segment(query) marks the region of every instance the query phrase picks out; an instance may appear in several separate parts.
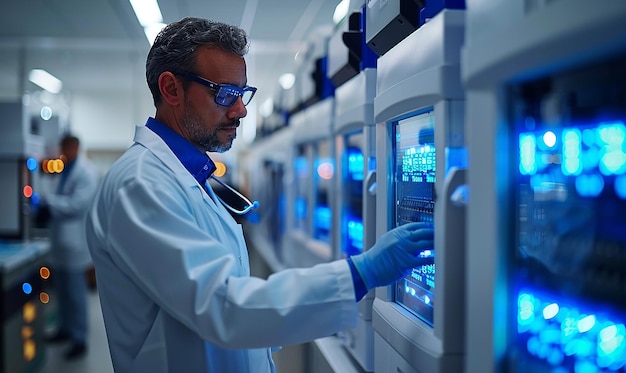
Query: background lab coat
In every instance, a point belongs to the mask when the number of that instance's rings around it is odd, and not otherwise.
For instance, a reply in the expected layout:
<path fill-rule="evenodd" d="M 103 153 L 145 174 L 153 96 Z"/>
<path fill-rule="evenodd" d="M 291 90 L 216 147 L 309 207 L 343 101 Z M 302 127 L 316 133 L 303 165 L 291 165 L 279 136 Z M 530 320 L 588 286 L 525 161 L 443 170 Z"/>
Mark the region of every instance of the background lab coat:
<path fill-rule="evenodd" d="M 87 159 L 80 155 L 76 160 L 60 191 L 56 194 L 47 193 L 46 201 L 51 213 L 50 229 L 51 251 L 50 260 L 52 267 L 75 270 L 85 270 L 91 263 L 85 232 L 85 220 L 88 208 L 92 202 L 98 185 L 98 173 Z"/>
<path fill-rule="evenodd" d="M 345 260 L 319 265 L 309 269 L 291 269 L 273 275 L 267 280 L 249 277 L 248 255 L 241 228 L 216 199 L 212 190 L 207 194 L 159 137 L 146 127 L 140 126 L 136 128 L 135 143 L 110 170 L 89 215 L 87 230 L 89 246 L 95 264 L 100 297 L 114 367 L 117 372 L 140 372 L 155 368 L 145 352 L 164 334 L 167 364 L 159 370 L 171 372 L 247 372 L 262 373 L 274 371 L 270 347 L 304 342 L 356 326 L 357 308 L 349 266 Z"/>

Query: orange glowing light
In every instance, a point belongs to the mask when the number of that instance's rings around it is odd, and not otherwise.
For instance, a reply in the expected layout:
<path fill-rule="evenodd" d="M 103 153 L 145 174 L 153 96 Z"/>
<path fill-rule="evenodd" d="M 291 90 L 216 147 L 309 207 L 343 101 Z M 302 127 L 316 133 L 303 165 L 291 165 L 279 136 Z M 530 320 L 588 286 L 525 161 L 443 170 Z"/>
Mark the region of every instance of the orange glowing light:
<path fill-rule="evenodd" d="M 59 159 L 58 159 L 54 161 L 54 171 L 58 173 L 61 173 L 64 169 L 64 164 L 63 160 Z"/>
<path fill-rule="evenodd" d="M 214 173 L 215 176 L 217 177 L 221 177 L 224 175 L 225 175 L 227 169 L 225 164 L 222 162 L 218 162 L 220 161 L 216 162 L 215 163 L 216 169 Z"/>
<path fill-rule="evenodd" d="M 41 292 L 39 297 L 41 302 L 41 303 L 45 304 L 49 303 L 50 299 L 49 294 L 45 292 Z"/>
<path fill-rule="evenodd" d="M 36 346 L 34 341 L 32 340 L 25 340 L 23 346 L 23 355 L 25 360 L 28 361 L 32 361 L 34 358 L 36 354 Z"/>
<path fill-rule="evenodd" d="M 46 279 L 48 279 L 50 276 L 50 271 L 48 267 L 42 266 L 39 271 L 41 278 Z"/>
<path fill-rule="evenodd" d="M 45 169 L 46 169 L 48 173 L 54 173 L 54 165 L 55 161 L 53 160 L 47 160 L 45 163 Z"/>
<path fill-rule="evenodd" d="M 23 326 L 21 330 L 22 339 L 27 340 L 25 339 L 30 339 L 33 337 L 34 333 L 33 328 L 29 326 Z"/>
<path fill-rule="evenodd" d="M 29 185 L 25 185 L 23 189 L 23 193 L 26 198 L 30 198 L 32 196 L 33 192 L 33 190 L 31 186 Z"/>
<path fill-rule="evenodd" d="M 28 323 L 32 323 L 33 322 L 35 318 L 37 313 L 35 304 L 31 302 L 28 302 L 24 304 L 23 309 L 23 318 L 24 322 Z"/>

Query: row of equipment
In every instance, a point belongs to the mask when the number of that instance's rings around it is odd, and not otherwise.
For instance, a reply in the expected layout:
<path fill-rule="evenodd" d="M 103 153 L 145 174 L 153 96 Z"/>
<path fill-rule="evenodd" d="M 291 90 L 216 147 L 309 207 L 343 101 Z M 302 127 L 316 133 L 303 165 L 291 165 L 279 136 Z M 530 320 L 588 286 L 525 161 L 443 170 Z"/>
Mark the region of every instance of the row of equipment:
<path fill-rule="evenodd" d="M 372 0 L 358 5 L 327 39 L 320 55 L 311 57 L 316 87 L 295 100 L 291 108 L 280 108 L 265 132 L 242 157 L 246 191 L 260 200 L 260 207 L 249 220 L 247 235 L 274 269 L 309 266 L 359 253 L 390 229 L 411 222 L 431 222 L 435 230 L 434 247 L 421 253 L 431 260 L 391 286 L 373 291 L 359 303 L 359 326 L 337 336 L 363 371 L 416 373 L 471 372 L 626 372 L 626 91 L 626 3 L 606 0 L 591 5 L 581 0 L 506 2 L 497 0 L 465 1 Z"/>

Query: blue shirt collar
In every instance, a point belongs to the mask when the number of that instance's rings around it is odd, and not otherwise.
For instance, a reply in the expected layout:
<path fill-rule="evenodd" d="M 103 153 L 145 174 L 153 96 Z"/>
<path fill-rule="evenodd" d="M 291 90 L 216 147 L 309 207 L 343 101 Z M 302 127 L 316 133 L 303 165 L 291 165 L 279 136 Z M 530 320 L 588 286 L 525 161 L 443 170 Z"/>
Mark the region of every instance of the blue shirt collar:
<path fill-rule="evenodd" d="M 149 117 L 146 123 L 146 127 L 156 133 L 168 146 L 183 165 L 193 176 L 197 180 L 200 185 L 204 186 L 208 178 L 212 175 L 216 168 L 214 163 L 207 154 L 203 153 L 195 147 L 192 143 L 164 124 L 153 118 Z"/>

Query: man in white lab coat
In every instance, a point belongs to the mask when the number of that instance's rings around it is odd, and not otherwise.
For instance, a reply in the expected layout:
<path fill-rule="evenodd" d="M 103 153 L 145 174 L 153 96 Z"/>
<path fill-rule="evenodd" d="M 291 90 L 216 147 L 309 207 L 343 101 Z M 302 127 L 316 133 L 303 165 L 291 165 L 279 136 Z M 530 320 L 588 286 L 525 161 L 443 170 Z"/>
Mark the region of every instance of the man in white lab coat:
<path fill-rule="evenodd" d="M 87 287 L 85 273 L 92 263 L 88 249 L 85 232 L 85 218 L 96 191 L 99 177 L 96 170 L 86 157 L 80 154 L 80 143 L 78 137 L 67 135 L 60 140 L 60 148 L 65 165 L 54 194 L 46 194 L 44 202 L 51 214 L 50 234 L 51 244 L 50 260 L 58 303 L 59 328 L 56 334 L 48 340 L 52 342 L 71 341 L 71 346 L 64 356 L 68 359 L 76 359 L 85 355 L 88 328 Z"/>
<path fill-rule="evenodd" d="M 156 115 L 136 130 L 134 143 L 107 173 L 88 216 L 87 232 L 90 250 L 94 261 L 106 330 L 115 371 L 119 373 L 142 372 L 241 372 L 268 373 L 276 371 L 272 359 L 272 347 L 309 341 L 356 326 L 358 300 L 370 289 L 392 283 L 421 262 L 415 255 L 421 249 L 432 247 L 432 230 L 417 222 L 388 232 L 367 252 L 350 258 L 303 269 L 289 269 L 272 275 L 267 280 L 250 277 L 247 249 L 241 228 L 221 204 L 207 180 L 216 168 L 206 152 L 223 152 L 230 148 L 241 119 L 247 114 L 246 106 L 256 89 L 247 85 L 245 55 L 248 46 L 245 32 L 237 27 L 195 18 L 186 18 L 165 27 L 155 40 L 147 58 L 146 75 L 156 108 Z"/>

